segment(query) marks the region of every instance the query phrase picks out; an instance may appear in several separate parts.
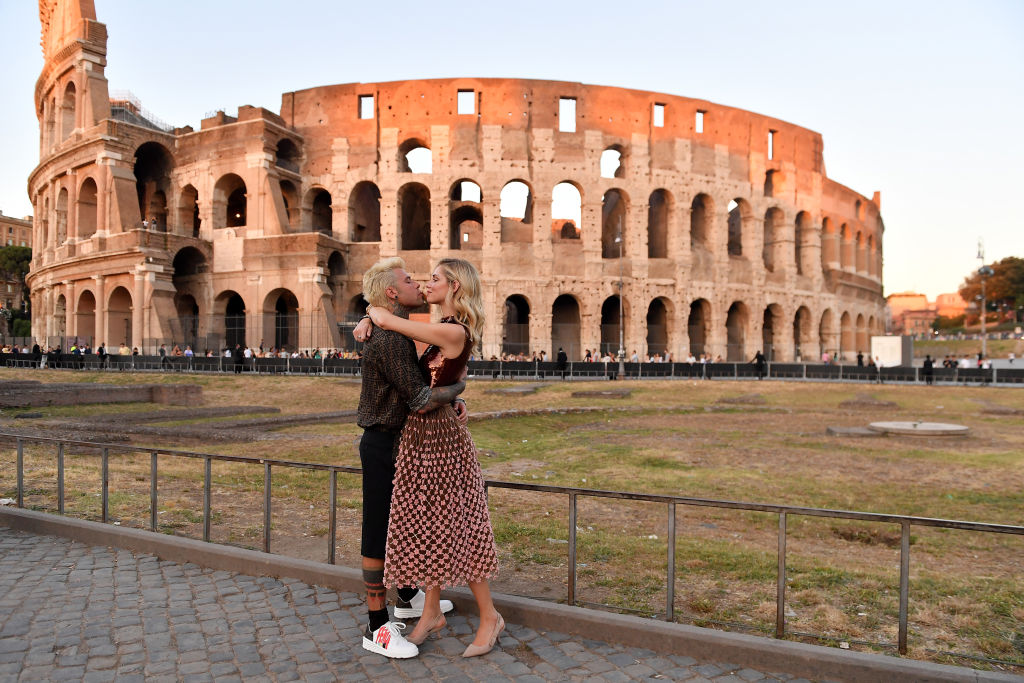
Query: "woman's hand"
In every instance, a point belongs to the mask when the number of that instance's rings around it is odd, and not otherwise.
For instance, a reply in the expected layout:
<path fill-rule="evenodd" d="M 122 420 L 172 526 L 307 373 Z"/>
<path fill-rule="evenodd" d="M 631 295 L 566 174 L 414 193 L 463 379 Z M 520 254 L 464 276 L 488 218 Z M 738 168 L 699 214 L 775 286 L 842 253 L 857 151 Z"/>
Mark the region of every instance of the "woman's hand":
<path fill-rule="evenodd" d="M 387 322 L 395 317 L 392 313 L 388 311 L 384 308 L 379 306 L 367 306 L 367 313 L 374 325 L 387 329 Z"/>
<path fill-rule="evenodd" d="M 373 325 L 370 318 L 364 317 L 358 323 L 353 330 L 353 337 L 358 342 L 364 342 L 371 336 Z"/>

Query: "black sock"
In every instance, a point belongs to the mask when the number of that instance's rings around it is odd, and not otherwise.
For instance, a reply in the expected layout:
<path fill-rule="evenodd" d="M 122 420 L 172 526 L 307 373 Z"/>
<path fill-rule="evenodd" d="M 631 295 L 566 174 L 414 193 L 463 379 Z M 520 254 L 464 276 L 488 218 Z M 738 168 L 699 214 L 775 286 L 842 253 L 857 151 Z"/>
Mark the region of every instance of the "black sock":
<path fill-rule="evenodd" d="M 405 602 L 409 602 L 417 594 L 419 589 L 415 587 L 410 587 L 399 587 L 397 590 L 398 597 Z"/>
<path fill-rule="evenodd" d="M 388 610 L 386 608 L 379 610 L 372 610 L 368 611 L 369 619 L 369 626 L 371 633 L 375 631 L 389 621 L 389 617 Z"/>

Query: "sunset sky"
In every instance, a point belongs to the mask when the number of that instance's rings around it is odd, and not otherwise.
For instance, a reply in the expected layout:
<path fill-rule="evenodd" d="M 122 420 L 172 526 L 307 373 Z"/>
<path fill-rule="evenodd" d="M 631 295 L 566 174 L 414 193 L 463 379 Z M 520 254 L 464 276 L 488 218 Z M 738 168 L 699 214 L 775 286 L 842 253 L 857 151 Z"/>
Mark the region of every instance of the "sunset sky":
<path fill-rule="evenodd" d="M 210 2 L 142 3 L 132 0 L 95 0 L 97 16 L 109 30 L 107 77 L 112 91 L 130 91 L 167 124 L 196 126 L 208 112 L 250 104 L 278 111 L 283 92 L 330 84 L 464 76 L 551 79 L 641 89 L 703 99 L 776 117 L 822 133 L 828 177 L 866 195 L 882 191 L 885 292 L 918 291 L 931 297 L 954 289 L 977 266 L 977 241 L 983 238 L 988 262 L 1024 253 L 1024 213 L 1017 204 L 1024 186 L 1024 3 L 1018 0 L 859 2 L 600 2 L 521 1 L 516 3 L 404 2 Z M 26 191 L 27 177 L 38 161 L 38 126 L 33 109 L 33 89 L 42 67 L 38 3 L 25 0 L 0 1 L 2 104 L 0 114 L 5 150 L 0 166 L 0 212 L 21 217 L 32 211 Z"/>

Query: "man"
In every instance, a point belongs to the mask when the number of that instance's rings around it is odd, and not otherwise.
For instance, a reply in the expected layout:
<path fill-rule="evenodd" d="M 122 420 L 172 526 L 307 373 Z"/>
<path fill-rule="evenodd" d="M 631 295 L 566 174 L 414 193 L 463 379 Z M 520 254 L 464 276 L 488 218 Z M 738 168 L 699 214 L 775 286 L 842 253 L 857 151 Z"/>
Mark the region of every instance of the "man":
<path fill-rule="evenodd" d="M 451 386 L 430 388 L 420 373 L 413 341 L 393 331 L 374 329 L 364 345 L 361 367 L 362 380 L 357 422 L 364 430 L 359 447 L 363 476 L 363 513 L 361 555 L 369 622 L 363 638 L 363 647 L 372 652 L 395 658 L 408 658 L 418 654 L 418 648 L 403 637 L 395 623 L 389 620 L 383 576 L 386 539 L 399 437 L 409 410 L 429 411 L 453 402 L 465 388 L 465 379 Z M 397 315 L 408 317 L 409 311 L 423 303 L 420 287 L 405 271 L 402 258 L 389 258 L 378 262 L 363 275 L 363 294 L 369 304 L 386 308 Z M 399 588 L 395 611 L 395 618 L 418 618 L 423 612 L 424 594 L 414 587 Z M 460 398 L 455 407 L 462 421 L 466 419 L 464 402 Z M 453 607 L 451 601 L 441 600 L 441 610 L 448 613 Z"/>

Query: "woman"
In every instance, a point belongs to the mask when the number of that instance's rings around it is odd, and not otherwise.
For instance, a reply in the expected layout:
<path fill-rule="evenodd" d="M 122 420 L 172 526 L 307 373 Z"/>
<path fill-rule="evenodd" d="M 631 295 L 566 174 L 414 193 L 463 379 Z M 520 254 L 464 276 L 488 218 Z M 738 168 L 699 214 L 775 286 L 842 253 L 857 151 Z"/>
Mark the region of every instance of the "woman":
<path fill-rule="evenodd" d="M 440 608 L 440 592 L 443 587 L 468 584 L 477 602 L 481 621 L 474 639 L 463 654 L 465 658 L 489 653 L 505 623 L 494 607 L 487 581 L 498 573 L 497 556 L 476 449 L 467 428 L 458 422 L 453 407 L 447 406 L 426 414 L 411 413 L 403 429 L 399 446 L 386 549 L 385 582 L 389 587 L 417 585 L 425 589 L 426 599 L 422 615 L 407 639 L 417 645 L 447 624 Z M 432 387 L 450 384 L 460 377 L 474 348 L 480 343 L 484 321 L 481 286 L 478 273 L 472 264 L 462 259 L 444 259 L 439 263 L 425 289 L 427 303 L 440 306 L 442 318 L 437 324 L 403 319 L 378 306 L 366 308 L 373 323 L 429 345 L 419 362 Z"/>

